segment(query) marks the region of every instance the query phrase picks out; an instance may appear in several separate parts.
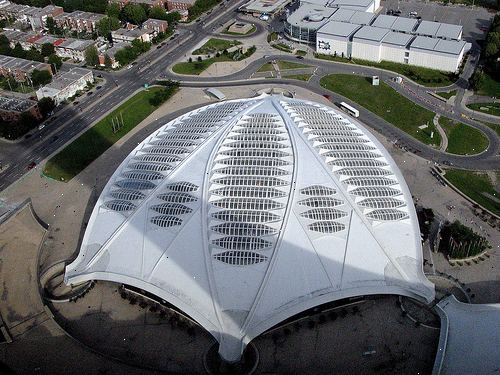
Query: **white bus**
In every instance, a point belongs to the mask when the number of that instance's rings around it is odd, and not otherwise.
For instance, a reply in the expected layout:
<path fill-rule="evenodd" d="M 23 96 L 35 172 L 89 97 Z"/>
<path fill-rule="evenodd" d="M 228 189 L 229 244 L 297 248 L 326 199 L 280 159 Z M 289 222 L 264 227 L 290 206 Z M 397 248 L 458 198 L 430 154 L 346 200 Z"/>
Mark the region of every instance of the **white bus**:
<path fill-rule="evenodd" d="M 359 117 L 359 111 L 353 107 L 344 102 L 341 102 L 339 106 L 341 109 L 354 117 Z"/>

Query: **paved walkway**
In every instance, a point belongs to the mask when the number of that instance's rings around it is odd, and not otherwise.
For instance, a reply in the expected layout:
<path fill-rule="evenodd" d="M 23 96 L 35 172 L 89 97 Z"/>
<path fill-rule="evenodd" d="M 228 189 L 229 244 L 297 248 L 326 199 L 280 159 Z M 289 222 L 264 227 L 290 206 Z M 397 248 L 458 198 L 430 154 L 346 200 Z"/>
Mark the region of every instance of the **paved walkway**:
<path fill-rule="evenodd" d="M 440 115 L 436 114 L 433 119 L 433 122 L 441 137 L 441 142 L 439 150 L 445 152 L 448 146 L 448 139 L 446 133 L 442 127 L 441 126 L 439 122 Z"/>

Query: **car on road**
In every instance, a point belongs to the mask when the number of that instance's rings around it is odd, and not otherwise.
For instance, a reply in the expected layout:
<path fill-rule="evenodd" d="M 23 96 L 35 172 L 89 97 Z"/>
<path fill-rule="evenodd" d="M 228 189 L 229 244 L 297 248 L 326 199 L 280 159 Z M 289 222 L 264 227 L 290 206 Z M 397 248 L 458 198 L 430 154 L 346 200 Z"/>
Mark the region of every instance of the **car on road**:
<path fill-rule="evenodd" d="M 155 48 L 158 49 L 162 48 L 161 47 L 161 45 L 159 45 Z"/>
<path fill-rule="evenodd" d="M 30 170 L 36 167 L 36 164 L 33 160 L 32 162 L 28 164 L 27 169 Z"/>
<path fill-rule="evenodd" d="M 296 56 L 297 59 L 304 59 L 304 57 L 299 55 L 300 56 Z"/>
<path fill-rule="evenodd" d="M 75 106 L 79 104 L 79 101 L 74 101 L 73 104 Z"/>
<path fill-rule="evenodd" d="M 90 90 L 87 94 L 87 96 L 89 96 L 93 94 L 92 90 L 91 92 Z"/>
<path fill-rule="evenodd" d="M 38 126 L 38 130 L 42 130 L 45 126 L 45 124 L 41 124 Z"/>

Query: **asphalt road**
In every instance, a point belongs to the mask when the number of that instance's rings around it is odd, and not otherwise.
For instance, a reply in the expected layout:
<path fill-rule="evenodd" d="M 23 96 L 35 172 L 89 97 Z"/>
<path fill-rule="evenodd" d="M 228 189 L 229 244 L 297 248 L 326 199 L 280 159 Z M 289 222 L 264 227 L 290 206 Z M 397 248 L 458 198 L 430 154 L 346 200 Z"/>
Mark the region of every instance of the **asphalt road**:
<path fill-rule="evenodd" d="M 242 85 L 265 84 L 271 86 L 275 84 L 290 84 L 303 87 L 322 95 L 329 95 L 334 102 L 351 101 L 341 96 L 323 89 L 319 83 L 319 78 L 325 74 L 340 73 L 363 75 L 377 75 L 403 95 L 423 106 L 435 112 L 477 128 L 484 132 L 490 140 L 490 146 L 484 153 L 472 156 L 457 156 L 438 151 L 421 143 L 374 114 L 357 105 L 360 111 L 360 120 L 406 149 L 432 161 L 449 163 L 460 168 L 486 170 L 499 168 L 498 163 L 499 140 L 495 132 L 482 124 L 462 117 L 459 102 L 453 107 L 446 105 L 428 94 L 429 89 L 409 82 L 402 85 L 397 85 L 391 81 L 397 74 L 370 67 L 365 67 L 320 60 L 301 60 L 305 63 L 318 66 L 316 74 L 309 82 L 274 79 L 250 79 L 255 72 L 263 63 L 276 59 L 297 61 L 294 56 L 278 55 L 272 56 L 249 63 L 244 69 L 236 73 L 215 79 L 210 77 L 198 77 L 178 76 L 167 69 L 170 65 L 190 52 L 192 48 L 216 28 L 236 17 L 236 9 L 244 0 L 233 2 L 230 7 L 224 6 L 213 11 L 216 16 L 205 15 L 199 22 L 186 26 L 180 26 L 177 31 L 178 35 L 175 39 L 167 41 L 163 47 L 153 49 L 139 59 L 137 64 L 131 68 L 114 73 L 95 71 L 96 75 L 101 75 L 105 81 L 101 89 L 95 91 L 92 95 L 81 98 L 78 106 L 69 105 L 57 111 L 55 119 L 41 131 L 36 130 L 31 137 L 16 143 L 3 143 L 0 152 L 2 167 L 0 171 L 0 190 L 4 189 L 26 173 L 28 165 L 33 161 L 37 163 L 46 158 L 98 120 L 146 84 L 154 82 L 158 77 L 179 80 L 183 86 L 204 88 Z M 473 70 L 477 58 L 472 58 L 464 68 L 464 77 L 450 88 L 459 88 L 459 95 L 463 95 L 466 80 Z"/>

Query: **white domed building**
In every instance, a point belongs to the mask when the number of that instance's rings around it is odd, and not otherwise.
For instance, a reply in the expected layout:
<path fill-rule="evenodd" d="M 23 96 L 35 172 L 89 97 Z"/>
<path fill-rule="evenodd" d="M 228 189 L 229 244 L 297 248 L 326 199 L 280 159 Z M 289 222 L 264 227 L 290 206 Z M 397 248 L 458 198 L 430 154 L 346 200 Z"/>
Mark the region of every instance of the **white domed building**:
<path fill-rule="evenodd" d="M 188 113 L 168 123 L 139 144 L 117 169 L 104 189 L 92 213 L 78 256 L 66 269 L 65 282 L 71 284 L 92 280 L 105 280 L 133 286 L 158 296 L 176 307 L 212 334 L 219 343 L 219 354 L 228 362 L 238 362 L 246 345 L 254 338 L 285 319 L 318 305 L 348 297 L 379 294 L 404 295 L 429 303 L 434 297 L 434 286 L 423 275 L 420 233 L 411 195 L 399 170 L 384 147 L 361 124 L 339 111 L 318 103 L 276 96 L 263 95 L 256 98 L 228 101 L 210 105 Z"/>

